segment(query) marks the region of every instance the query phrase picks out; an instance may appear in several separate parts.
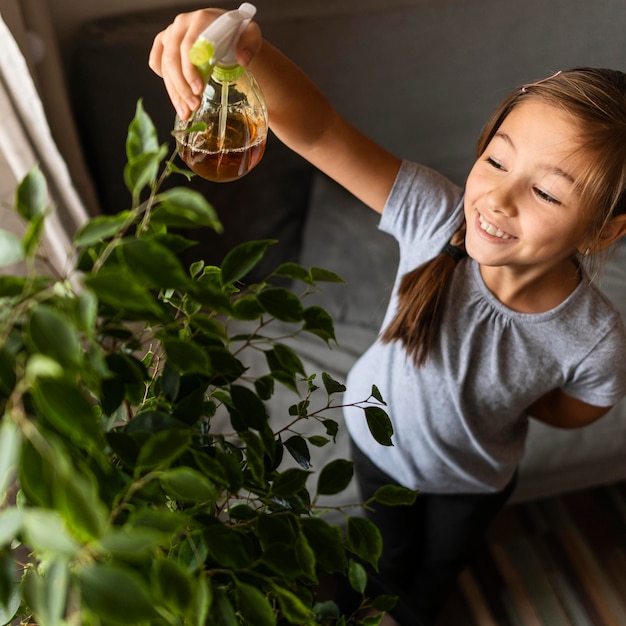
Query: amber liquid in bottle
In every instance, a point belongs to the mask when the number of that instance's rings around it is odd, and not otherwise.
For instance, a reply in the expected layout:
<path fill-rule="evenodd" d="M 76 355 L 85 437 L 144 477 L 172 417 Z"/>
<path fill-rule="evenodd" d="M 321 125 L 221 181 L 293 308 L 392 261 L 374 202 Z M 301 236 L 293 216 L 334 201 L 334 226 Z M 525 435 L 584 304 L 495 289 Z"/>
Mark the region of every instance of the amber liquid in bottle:
<path fill-rule="evenodd" d="M 178 135 L 177 139 L 179 156 L 192 171 L 203 178 L 216 182 L 227 182 L 235 180 L 246 174 L 259 163 L 264 153 L 266 141 L 263 134 L 259 135 L 257 126 L 243 115 L 229 112 L 223 141 L 220 146 L 218 115 L 213 115 L 204 120 L 206 124 L 206 130 Z"/>

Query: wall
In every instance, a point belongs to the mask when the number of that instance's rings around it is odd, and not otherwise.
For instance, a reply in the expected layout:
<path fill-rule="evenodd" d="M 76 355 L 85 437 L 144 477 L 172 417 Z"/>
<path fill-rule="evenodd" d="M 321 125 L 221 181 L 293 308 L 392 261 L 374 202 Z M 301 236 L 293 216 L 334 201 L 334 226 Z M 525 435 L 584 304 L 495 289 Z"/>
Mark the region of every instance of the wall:
<path fill-rule="evenodd" d="M 67 62 L 71 49 L 71 41 L 82 24 L 99 18 L 149 9 L 156 9 L 170 7 L 180 7 L 173 9 L 173 14 L 190 6 L 223 6 L 236 5 L 240 3 L 232 0 L 205 0 L 132 0 L 79 0 L 47 0 L 54 27 L 57 33 L 62 54 Z M 336 0 L 332 2 L 328 0 L 253 0 L 257 7 L 267 17 L 272 17 L 277 14 L 296 16 L 305 16 L 331 14 L 349 14 L 357 9 L 360 13 L 380 10 L 380 0 Z M 385 10 L 398 6 L 406 6 L 418 4 L 424 0 L 389 0 L 385 5 Z"/>

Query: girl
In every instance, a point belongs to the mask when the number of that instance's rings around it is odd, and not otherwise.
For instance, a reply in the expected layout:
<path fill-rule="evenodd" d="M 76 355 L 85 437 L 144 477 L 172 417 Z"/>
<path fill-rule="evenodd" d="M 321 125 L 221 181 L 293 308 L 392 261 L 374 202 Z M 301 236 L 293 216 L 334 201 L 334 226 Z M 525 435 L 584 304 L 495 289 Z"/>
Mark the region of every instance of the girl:
<path fill-rule="evenodd" d="M 513 91 L 495 112 L 478 141 L 476 161 L 462 190 L 430 169 L 397 158 L 349 125 L 299 69 L 262 38 L 254 22 L 242 33 L 237 60 L 252 69 L 266 96 L 272 129 L 281 140 L 382 215 L 379 227 L 397 238 L 401 250 L 398 276 L 379 340 L 358 360 L 347 379 L 346 403 L 368 395 L 374 382 L 386 399 L 395 431 L 392 447 L 373 446 L 361 411 L 346 410 L 346 423 L 352 439 L 356 474 L 365 499 L 383 484 L 396 483 L 421 491 L 413 507 L 378 508 L 370 514 L 383 534 L 384 548 L 377 576 L 372 576 L 372 593 L 383 591 L 400 596 L 393 622 L 408 625 L 433 623 L 451 586 L 481 534 L 513 490 L 517 466 L 522 455 L 529 416 L 566 429 L 586 425 L 600 418 L 626 391 L 626 333 L 619 315 L 590 283 L 585 265 L 626 233 L 626 75 L 616 71 L 585 68 L 566 71 Z M 179 116 L 186 119 L 199 105 L 204 84 L 186 55 L 194 40 L 220 12 L 212 9 L 182 14 L 155 39 L 149 65 L 163 80 Z"/>

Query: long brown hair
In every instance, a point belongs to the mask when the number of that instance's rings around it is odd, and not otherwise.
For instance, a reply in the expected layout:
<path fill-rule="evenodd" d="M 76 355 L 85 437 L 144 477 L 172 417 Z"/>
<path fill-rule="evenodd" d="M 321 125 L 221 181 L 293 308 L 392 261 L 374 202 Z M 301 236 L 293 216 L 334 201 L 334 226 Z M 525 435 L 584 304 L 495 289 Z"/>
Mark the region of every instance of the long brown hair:
<path fill-rule="evenodd" d="M 605 226 L 612 217 L 626 213 L 626 74 L 615 70 L 583 67 L 560 72 L 550 77 L 518 88 L 502 101 L 485 126 L 476 144 L 476 158 L 481 155 L 509 113 L 523 102 L 534 99 L 559 108 L 573 116 L 578 123 L 581 149 L 593 155 L 592 163 L 576 182 L 582 203 L 587 210 L 590 220 L 586 253 L 594 253 L 594 242 L 598 241 Z M 458 259 L 444 249 L 439 255 L 403 276 L 399 285 L 396 315 L 380 336 L 384 343 L 400 341 L 418 367 L 424 364 L 438 343 L 445 305 L 451 281 Z M 462 248 L 462 238 L 458 232 L 451 243 Z M 593 255 L 585 254 L 581 261 L 589 262 Z"/>

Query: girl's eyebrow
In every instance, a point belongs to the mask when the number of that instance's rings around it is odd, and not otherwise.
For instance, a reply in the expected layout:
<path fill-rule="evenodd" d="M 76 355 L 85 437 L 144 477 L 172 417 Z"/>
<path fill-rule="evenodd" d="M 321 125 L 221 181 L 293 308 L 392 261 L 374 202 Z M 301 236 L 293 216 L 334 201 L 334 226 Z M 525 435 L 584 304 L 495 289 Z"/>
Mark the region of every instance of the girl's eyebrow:
<path fill-rule="evenodd" d="M 544 170 L 548 173 L 554 174 L 562 177 L 572 184 L 575 184 L 575 178 L 568 172 L 557 166 L 549 164 L 539 164 L 538 167 Z M 512 139 L 507 133 L 501 131 L 495 132 L 494 138 L 500 138 L 512 148 L 515 152 L 516 147 Z"/>

